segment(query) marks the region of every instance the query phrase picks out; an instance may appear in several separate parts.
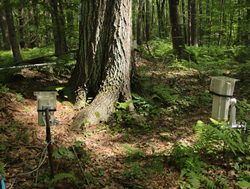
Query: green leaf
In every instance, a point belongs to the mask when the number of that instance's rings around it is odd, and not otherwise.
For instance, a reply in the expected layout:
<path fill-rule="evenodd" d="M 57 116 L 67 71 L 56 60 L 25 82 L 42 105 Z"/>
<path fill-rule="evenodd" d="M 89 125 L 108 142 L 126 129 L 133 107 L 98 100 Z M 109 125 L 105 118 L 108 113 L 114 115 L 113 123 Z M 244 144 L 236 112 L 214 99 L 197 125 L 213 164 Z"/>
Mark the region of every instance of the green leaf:
<path fill-rule="evenodd" d="M 220 123 L 220 122 L 212 118 L 210 118 L 210 121 L 215 125 L 219 125 Z"/>
<path fill-rule="evenodd" d="M 235 184 L 238 186 L 243 189 L 246 189 L 250 187 L 250 182 L 243 180 L 241 181 L 239 181 Z"/>
<path fill-rule="evenodd" d="M 57 92 L 58 91 L 65 89 L 64 88 L 64 87 L 57 87 L 55 88 Z"/>
<path fill-rule="evenodd" d="M 0 174 L 3 178 L 5 175 L 5 173 L 4 164 L 1 160 L 0 163 Z"/>
<path fill-rule="evenodd" d="M 0 151 L 5 151 L 7 148 L 5 144 L 0 144 Z"/>
<path fill-rule="evenodd" d="M 95 112 L 95 114 L 96 118 L 100 118 L 101 114 L 99 112 Z"/>

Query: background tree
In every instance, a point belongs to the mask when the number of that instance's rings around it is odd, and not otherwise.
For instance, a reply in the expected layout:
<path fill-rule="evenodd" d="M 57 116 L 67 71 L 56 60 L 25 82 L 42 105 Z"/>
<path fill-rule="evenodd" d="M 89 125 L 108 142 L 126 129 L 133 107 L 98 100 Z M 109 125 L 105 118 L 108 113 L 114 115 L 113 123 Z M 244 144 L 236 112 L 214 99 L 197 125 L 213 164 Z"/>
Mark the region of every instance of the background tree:
<path fill-rule="evenodd" d="M 178 5 L 179 7 L 179 0 L 169 0 L 169 5 L 170 19 L 172 27 L 171 33 L 172 35 L 172 40 L 174 53 L 180 57 L 183 57 L 184 55 L 185 48 L 184 43 L 183 37 L 181 29 L 179 14 Z"/>
<path fill-rule="evenodd" d="M 119 98 L 123 100 L 131 99 L 130 84 L 130 65 L 132 20 L 131 19 L 131 0 L 118 0 L 96 1 L 88 1 L 82 0 L 82 7 L 81 14 L 79 51 L 77 63 L 71 78 L 70 83 L 77 92 L 77 96 L 82 96 L 77 100 L 85 101 L 87 96 L 94 95 L 94 99 L 92 103 L 79 113 L 74 120 L 73 126 L 79 128 L 82 124 L 87 122 L 93 124 L 97 123 L 101 120 L 106 120 L 114 110 L 114 104 Z"/>
<path fill-rule="evenodd" d="M 158 17 L 158 25 L 159 33 L 159 37 L 162 38 L 166 36 L 166 0 L 156 0 L 156 4 Z"/>
<path fill-rule="evenodd" d="M 3 43 L 2 48 L 5 50 L 9 50 L 10 48 L 9 38 L 8 34 L 8 30 L 6 20 L 5 13 L 2 7 L 0 7 L 0 26 L 2 37 L 2 45 Z"/>
<path fill-rule="evenodd" d="M 191 2 L 190 1 L 191 11 L 190 9 L 191 14 L 190 19 L 191 17 L 191 26 L 190 33 L 191 31 L 190 35 L 191 41 L 190 40 L 191 45 L 195 46 L 199 45 L 198 44 L 197 36 L 198 38 L 197 31 L 197 7 L 196 0 L 190 0 Z"/>
<path fill-rule="evenodd" d="M 53 32 L 55 48 L 55 54 L 58 56 L 60 56 L 66 53 L 68 49 L 66 41 L 65 28 L 65 19 L 63 11 L 62 2 L 61 0 L 49 0 L 50 6 L 50 11 L 52 20 L 53 28 Z"/>
<path fill-rule="evenodd" d="M 137 25 L 137 38 L 136 36 L 137 40 L 137 44 L 140 45 L 145 41 L 145 26 L 144 28 L 145 22 L 145 1 L 143 0 L 139 0 L 138 4 L 138 8 Z"/>
<path fill-rule="evenodd" d="M 11 46 L 12 51 L 15 61 L 21 61 L 22 59 L 21 52 L 20 54 L 20 49 L 16 33 L 15 29 L 14 20 L 12 12 L 12 8 L 9 0 L 3 0 L 3 4 L 5 11 L 7 25 L 8 27 L 9 39 Z"/>
<path fill-rule="evenodd" d="M 146 41 L 149 41 L 150 39 L 151 23 L 150 24 L 151 20 L 151 18 L 150 14 L 151 16 L 151 11 L 150 0 L 146 0 L 146 22 L 145 31 L 145 35 Z"/>

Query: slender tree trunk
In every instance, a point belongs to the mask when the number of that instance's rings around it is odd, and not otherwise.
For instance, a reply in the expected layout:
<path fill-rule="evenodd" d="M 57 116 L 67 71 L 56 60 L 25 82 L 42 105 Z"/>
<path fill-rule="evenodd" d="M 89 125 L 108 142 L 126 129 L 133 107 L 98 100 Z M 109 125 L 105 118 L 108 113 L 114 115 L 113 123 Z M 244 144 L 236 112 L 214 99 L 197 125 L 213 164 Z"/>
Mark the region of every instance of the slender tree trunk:
<path fill-rule="evenodd" d="M 146 20 L 145 35 L 146 41 L 149 41 L 150 39 L 150 28 L 151 30 L 150 25 L 150 0 L 146 0 Z"/>
<path fill-rule="evenodd" d="M 166 36 L 166 25 L 165 27 L 166 19 L 165 11 L 166 5 L 166 0 L 156 0 L 158 21 L 158 23 L 159 37 L 162 38 Z"/>
<path fill-rule="evenodd" d="M 238 10 L 237 14 L 238 16 L 237 31 L 236 44 L 241 44 L 243 40 L 243 36 L 242 38 L 243 32 L 243 26 L 242 28 L 243 24 L 242 25 L 243 21 L 242 8 L 243 1 L 242 0 L 238 0 L 238 4 L 240 7 Z"/>
<path fill-rule="evenodd" d="M 134 15 L 134 19 L 132 19 L 132 32 L 133 40 L 136 41 L 136 45 L 137 43 L 137 22 L 138 14 L 134 14 L 137 12 L 138 8 L 138 0 L 134 0 L 132 3 L 132 11 Z"/>
<path fill-rule="evenodd" d="M 155 0 L 152 0 L 152 4 L 151 2 L 152 6 L 151 17 L 151 25 L 154 26 L 155 26 Z"/>
<path fill-rule="evenodd" d="M 221 0 L 220 3 L 221 10 L 220 19 L 220 28 L 218 38 L 218 44 L 216 45 L 220 46 L 221 44 L 222 36 L 224 35 L 224 31 L 223 31 L 226 26 L 225 19 L 225 4 L 224 0 Z"/>
<path fill-rule="evenodd" d="M 53 32 L 55 49 L 55 54 L 58 56 L 60 56 L 66 53 L 67 53 L 68 50 L 66 41 L 65 28 L 65 18 L 63 14 L 61 2 L 61 0 L 49 0 L 50 5 L 51 7 L 51 11 L 50 11 L 52 19 L 53 28 Z"/>
<path fill-rule="evenodd" d="M 196 46 L 198 46 L 197 33 L 197 11 L 196 0 L 191 0 L 191 45 Z"/>
<path fill-rule="evenodd" d="M 15 29 L 13 16 L 12 11 L 12 9 L 9 0 L 3 0 L 3 3 L 5 11 L 7 25 L 8 27 L 9 39 L 11 46 L 12 51 L 15 61 L 22 61 L 22 56 L 21 56 L 19 44 L 17 38 Z"/>
<path fill-rule="evenodd" d="M 31 39 L 28 45 L 28 47 L 32 48 L 37 47 L 39 47 L 40 37 L 40 35 L 38 31 L 39 31 L 39 11 L 37 9 L 38 0 L 31 0 L 31 4 L 32 8 L 30 11 L 31 18 L 33 18 L 32 20 L 32 24 L 34 28 L 34 31 L 35 35 L 33 34 L 30 39 Z"/>
<path fill-rule="evenodd" d="M 169 7 L 170 19 L 172 27 L 171 34 L 172 32 L 172 40 L 174 53 L 180 58 L 184 57 L 185 55 L 185 49 L 183 37 L 181 30 L 181 28 L 179 14 L 178 8 L 179 4 L 179 0 L 169 0 Z"/>
<path fill-rule="evenodd" d="M 247 22 L 247 39 L 246 44 L 249 45 L 250 45 L 250 23 L 249 25 L 250 21 L 250 4 L 248 0 L 247 16 L 246 20 Z"/>
<path fill-rule="evenodd" d="M 203 36 L 204 32 L 203 25 L 203 5 L 202 0 L 199 0 L 199 28 L 198 30 L 199 40 L 198 44 L 201 46 L 203 43 Z"/>
<path fill-rule="evenodd" d="M 10 50 L 10 44 L 9 40 L 8 31 L 6 20 L 5 13 L 1 8 L 0 10 L 0 27 L 2 35 L 3 47 L 4 50 Z"/>
<path fill-rule="evenodd" d="M 140 45 L 144 42 L 143 41 L 144 35 L 143 36 L 144 30 L 143 32 L 144 28 L 143 26 L 144 24 L 144 0 L 139 0 L 138 9 L 137 24 L 137 44 Z"/>
<path fill-rule="evenodd" d="M 206 23 L 207 27 L 207 31 L 206 34 L 208 39 L 207 41 L 209 47 L 211 43 L 211 39 L 212 25 L 212 9 L 211 11 L 212 5 L 210 5 L 210 0 L 206 0 L 206 13 L 207 19 Z"/>
<path fill-rule="evenodd" d="M 24 26 L 25 28 L 24 23 L 24 13 L 23 6 L 22 4 L 18 10 L 19 16 L 18 14 L 19 28 L 19 43 L 21 48 L 24 48 L 25 47 L 25 43 L 24 34 L 25 36 L 24 31 Z"/>
<path fill-rule="evenodd" d="M 75 28 L 74 23 L 74 16 L 73 11 L 69 11 L 69 9 L 66 14 L 67 24 L 67 32 L 68 30 L 67 40 L 69 44 L 73 44 L 74 38 L 74 26 Z"/>
<path fill-rule="evenodd" d="M 250 2 L 247 0 L 246 1 L 246 15 L 243 17 L 245 17 L 244 21 L 245 19 L 244 24 L 245 28 L 243 32 L 243 43 L 246 45 L 250 45 Z"/>
<path fill-rule="evenodd" d="M 187 34 L 186 21 L 186 17 L 185 4 L 185 0 L 183 0 L 181 1 L 182 5 L 182 13 L 183 25 L 184 43 L 187 44 Z"/>
<path fill-rule="evenodd" d="M 191 29 L 192 25 L 191 18 L 191 0 L 188 0 L 188 25 L 187 29 L 188 27 L 187 38 L 187 43 L 189 47 L 191 44 Z"/>
<path fill-rule="evenodd" d="M 88 1 L 82 0 L 82 5 L 80 29 L 80 44 L 77 64 L 71 79 L 70 84 L 74 86 L 82 95 L 81 99 L 84 100 L 92 93 L 97 93 L 92 103 L 77 115 L 72 124 L 73 128 L 79 128 L 85 123 L 95 124 L 101 121 L 105 121 L 114 110 L 114 103 L 120 98 L 124 100 L 131 99 L 130 84 L 130 74 L 131 66 L 130 62 L 131 50 L 131 34 L 132 30 L 131 9 L 131 0 L 117 0 L 95 1 Z"/>
<path fill-rule="evenodd" d="M 227 46 L 230 46 L 232 41 L 233 26 L 234 22 L 234 17 L 235 9 L 233 9 L 230 14 L 229 30 L 229 32 L 227 42 Z"/>

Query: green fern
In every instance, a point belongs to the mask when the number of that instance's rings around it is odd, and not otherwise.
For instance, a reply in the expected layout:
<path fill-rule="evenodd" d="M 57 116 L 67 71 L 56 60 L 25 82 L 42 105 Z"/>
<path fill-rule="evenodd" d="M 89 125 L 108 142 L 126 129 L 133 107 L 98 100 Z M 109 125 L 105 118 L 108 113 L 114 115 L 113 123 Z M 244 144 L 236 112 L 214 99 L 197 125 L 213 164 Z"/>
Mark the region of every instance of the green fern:
<path fill-rule="evenodd" d="M 0 162 L 0 176 L 4 177 L 5 175 L 4 163 L 1 161 Z"/>
<path fill-rule="evenodd" d="M 241 132 L 236 129 L 234 129 L 230 128 L 227 124 L 223 123 L 213 124 L 206 124 L 201 121 L 198 121 L 196 125 L 194 127 L 198 140 L 195 145 L 196 150 L 198 150 L 203 153 L 210 154 L 210 153 L 214 153 L 214 154 L 219 152 L 225 150 L 230 153 L 230 152 L 236 155 L 239 153 L 245 153 L 247 149 L 243 141 L 241 134 Z"/>
<path fill-rule="evenodd" d="M 180 188 L 186 189 L 193 188 L 207 188 L 211 189 L 220 188 L 228 188 L 229 186 L 227 180 L 220 175 L 215 178 L 211 179 L 208 172 L 213 166 L 208 164 L 207 160 L 212 156 L 215 161 L 220 152 L 225 152 L 230 153 L 236 158 L 240 158 L 244 154 L 248 154 L 249 152 L 247 147 L 248 145 L 242 140 L 241 132 L 236 129 L 231 129 L 228 125 L 224 123 L 220 123 L 212 119 L 212 124 L 206 124 L 201 121 L 198 121 L 194 128 L 197 138 L 196 142 L 191 146 L 185 146 L 181 144 L 176 144 L 173 149 L 170 155 L 169 159 L 169 163 L 177 168 L 181 171 L 179 182 Z M 242 166 L 238 166 L 238 176 L 240 179 L 239 184 L 247 184 L 247 182 L 250 182 L 250 176 L 245 174 L 246 172 L 242 171 Z M 241 161 L 243 165 L 247 164 L 247 157 Z M 245 171 L 249 169 L 244 168 Z"/>
<path fill-rule="evenodd" d="M 122 144 L 122 146 L 126 151 L 127 159 L 130 160 L 140 159 L 140 158 L 144 157 L 145 153 L 144 151 L 137 148 L 133 147 L 128 144 Z"/>
<path fill-rule="evenodd" d="M 57 183 L 61 181 L 68 180 L 74 183 L 78 182 L 77 181 L 77 179 L 73 173 L 58 173 L 60 174 L 56 174 L 53 179 L 52 178 L 49 182 L 49 187 L 52 188 L 53 188 L 53 186 Z"/>
<path fill-rule="evenodd" d="M 229 187 L 228 181 L 224 178 L 222 176 L 218 176 L 217 178 L 216 176 L 216 181 L 221 188 L 224 189 L 228 189 Z"/>

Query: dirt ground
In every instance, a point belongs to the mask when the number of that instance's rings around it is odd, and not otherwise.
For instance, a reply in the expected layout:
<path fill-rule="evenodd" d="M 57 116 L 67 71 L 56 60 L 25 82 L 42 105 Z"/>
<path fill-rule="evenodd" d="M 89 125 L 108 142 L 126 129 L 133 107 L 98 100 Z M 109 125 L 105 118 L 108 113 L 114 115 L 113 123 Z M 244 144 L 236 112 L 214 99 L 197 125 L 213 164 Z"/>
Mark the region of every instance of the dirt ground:
<path fill-rule="evenodd" d="M 88 127 L 82 132 L 77 133 L 70 130 L 70 125 L 76 112 L 71 102 L 58 98 L 55 115 L 60 124 L 52 126 L 53 145 L 55 150 L 61 147 L 70 148 L 77 142 L 81 142 L 82 146 L 82 150 L 88 154 L 88 159 L 84 165 L 81 165 L 78 158 L 70 159 L 55 159 L 55 173 L 64 172 L 74 172 L 78 179 L 85 181 L 79 184 L 73 184 L 69 181 L 63 181 L 54 188 L 103 188 L 112 189 L 135 188 L 160 189 L 163 188 L 177 188 L 177 181 L 180 174 L 170 166 L 165 163 L 165 158 L 170 151 L 172 146 L 178 141 L 189 143 L 193 141 L 193 133 L 192 126 L 198 120 L 207 120 L 210 114 L 210 110 L 203 107 L 196 107 L 177 115 L 162 114 L 154 120 L 154 129 L 149 132 L 138 132 L 134 133 L 128 129 L 114 127 L 105 123 Z M 37 103 L 33 92 L 46 89 L 49 86 L 55 86 L 60 87 L 66 85 L 66 80 L 56 78 L 34 70 L 24 69 L 21 73 L 22 77 L 6 85 L 11 91 L 0 92 L 0 142 L 2 150 L 0 150 L 0 160 L 5 163 L 6 183 L 8 189 L 47 188 L 44 175 L 49 172 L 47 160 L 46 158 L 40 168 L 35 170 L 41 161 L 43 151 L 46 147 L 45 138 L 45 127 L 38 126 L 37 119 Z M 163 67 L 147 67 L 148 62 L 142 61 L 139 66 L 141 67 L 145 66 L 147 77 L 154 79 L 162 79 L 168 86 L 174 81 L 177 86 L 180 82 L 182 86 L 192 85 L 192 89 L 186 92 L 187 95 L 193 95 L 198 91 L 205 91 L 208 87 L 208 77 L 202 78 L 204 82 L 200 82 L 201 79 L 199 74 L 193 70 L 182 71 L 178 70 L 168 70 Z M 127 162 L 128 156 L 123 144 L 127 144 L 144 152 L 143 158 L 135 161 L 139 166 L 145 166 L 157 158 L 162 158 L 163 168 L 161 171 L 150 171 L 146 173 L 140 173 L 140 170 L 126 171 L 134 165 Z M 176 77 L 176 81 L 172 80 Z"/>

